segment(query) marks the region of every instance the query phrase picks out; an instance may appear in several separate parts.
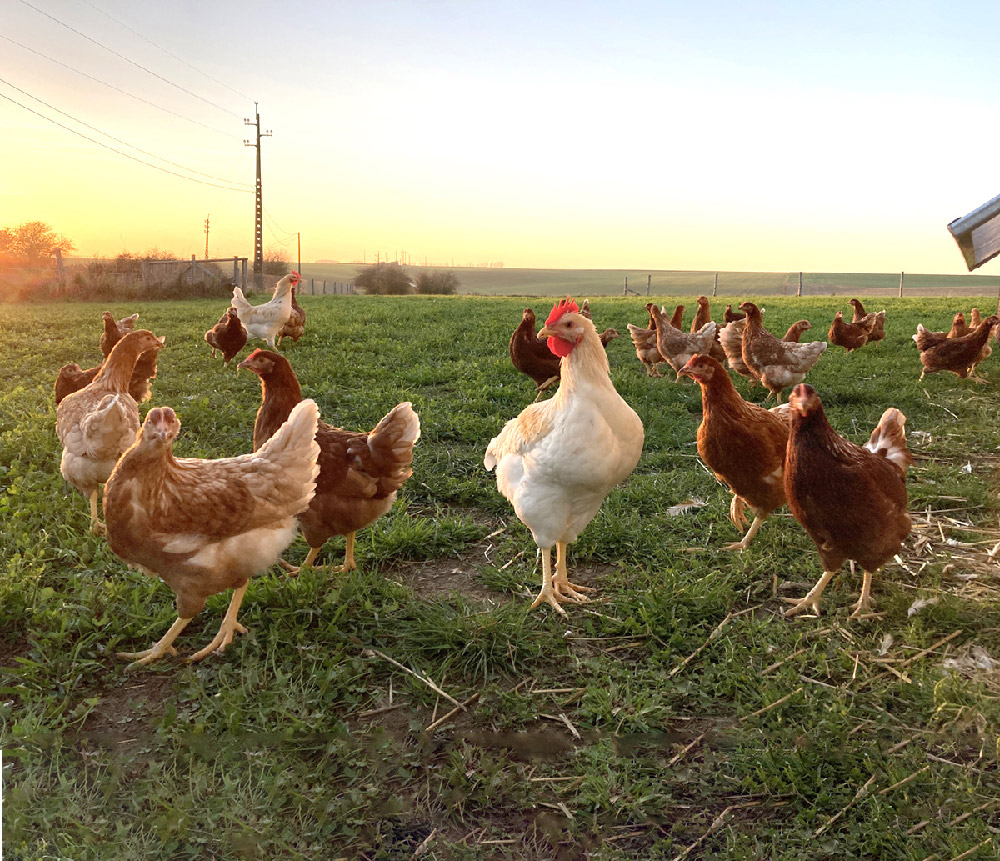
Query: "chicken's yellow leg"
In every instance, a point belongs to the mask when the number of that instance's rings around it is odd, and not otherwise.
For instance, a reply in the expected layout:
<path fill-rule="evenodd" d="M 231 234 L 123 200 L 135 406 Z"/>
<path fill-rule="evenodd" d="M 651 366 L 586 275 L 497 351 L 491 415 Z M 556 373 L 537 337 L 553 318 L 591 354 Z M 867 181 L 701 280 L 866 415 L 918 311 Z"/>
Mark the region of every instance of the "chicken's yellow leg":
<path fill-rule="evenodd" d="M 150 648 L 142 652 L 132 653 L 117 653 L 117 657 L 134 660 L 127 669 L 131 670 L 136 667 L 150 663 L 168 654 L 176 656 L 176 649 L 171 645 L 191 620 L 178 617 L 162 638 Z"/>
<path fill-rule="evenodd" d="M 861 593 L 858 601 L 852 607 L 853 611 L 850 618 L 857 618 L 865 614 L 870 610 L 871 604 L 870 592 L 872 579 L 872 572 L 865 570 L 863 572 L 863 581 Z"/>
<path fill-rule="evenodd" d="M 294 577 L 298 575 L 302 568 L 308 568 L 312 566 L 322 547 L 311 547 L 306 557 L 301 566 L 295 566 L 280 558 L 278 563 L 290 576 Z"/>
<path fill-rule="evenodd" d="M 722 548 L 725 550 L 737 550 L 741 551 L 746 550 L 750 543 L 751 543 L 760 527 L 766 518 L 756 515 L 748 531 L 742 540 L 738 542 L 726 545 Z"/>
<path fill-rule="evenodd" d="M 570 583 L 568 579 L 568 573 L 566 557 L 567 553 L 567 544 L 563 542 L 556 542 L 557 559 L 556 564 L 556 570 L 553 580 L 553 588 L 558 598 L 565 602 L 579 603 L 589 601 L 586 595 L 581 593 L 596 591 L 592 588 Z"/>
<path fill-rule="evenodd" d="M 236 632 L 246 633 L 247 629 L 237 621 L 238 612 L 249 583 L 245 581 L 243 585 L 234 589 L 231 601 L 217 635 L 206 647 L 192 655 L 187 660 L 191 662 L 198 661 L 216 651 L 222 653 L 231 642 Z"/>
<path fill-rule="evenodd" d="M 89 499 L 91 523 L 90 530 L 94 535 L 106 535 L 106 530 L 105 524 L 100 521 L 98 514 L 98 490 L 96 486 L 91 493 Z"/>
<path fill-rule="evenodd" d="M 786 602 L 794 605 L 785 612 L 785 617 L 790 617 L 811 608 L 818 617 L 820 611 L 820 598 L 824 590 L 836 572 L 832 571 L 824 571 L 823 575 L 813 588 L 801 599 L 782 599 Z"/>
<path fill-rule="evenodd" d="M 551 564 L 551 552 L 550 548 L 540 548 L 542 563 L 542 587 L 540 592 L 529 609 L 533 609 L 544 601 L 550 605 L 559 613 L 565 615 L 565 612 L 559 604 L 559 597 L 553 588 Z"/>
<path fill-rule="evenodd" d="M 341 573 L 353 570 L 357 567 L 354 557 L 355 541 L 356 532 L 352 532 L 347 533 L 346 538 L 345 558 L 343 564 L 340 569 Z"/>

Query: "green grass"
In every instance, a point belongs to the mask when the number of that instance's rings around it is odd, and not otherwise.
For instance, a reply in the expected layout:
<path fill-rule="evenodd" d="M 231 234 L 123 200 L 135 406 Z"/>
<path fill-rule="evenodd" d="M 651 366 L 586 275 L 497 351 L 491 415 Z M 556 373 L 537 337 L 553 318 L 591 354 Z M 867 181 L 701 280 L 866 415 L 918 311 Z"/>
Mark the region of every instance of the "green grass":
<path fill-rule="evenodd" d="M 0 341 L 7 383 L 0 395 L 0 743 L 4 755 L 3 849 L 20 859 L 411 858 L 422 843 L 430 859 L 556 858 L 904 859 L 996 856 L 1000 690 L 994 671 L 947 671 L 942 662 L 978 646 L 1000 658 L 997 566 L 984 555 L 997 539 L 998 359 L 983 364 L 986 386 L 940 374 L 918 382 L 919 362 L 910 336 L 918 323 L 945 329 L 956 309 L 993 308 L 993 299 L 878 299 L 888 312 L 887 341 L 852 354 L 830 347 L 809 375 L 838 431 L 861 442 L 889 404 L 903 409 L 917 461 L 907 484 L 917 525 L 900 558 L 875 577 L 876 619 L 846 620 L 861 581 L 845 569 L 826 592 L 822 619 L 785 620 L 774 583 L 812 584 L 821 573 L 815 548 L 793 518 L 775 515 L 742 556 L 718 549 L 739 536 L 728 520 L 728 495 L 700 465 L 693 445 L 701 401 L 696 386 L 646 378 L 626 336 L 609 346 L 613 382 L 646 424 L 645 450 L 634 475 L 611 495 L 570 553 L 580 581 L 600 588 L 597 604 L 570 608 L 567 618 L 527 607 L 540 579 L 533 543 L 481 465 L 486 443 L 534 395 L 532 383 L 510 367 L 506 343 L 526 301 L 515 297 L 306 297 L 307 334 L 283 350 L 329 423 L 368 429 L 399 400 L 411 400 L 423 423 L 412 476 L 391 513 L 358 536 L 359 569 L 345 576 L 320 567 L 291 580 L 276 569 L 252 581 L 241 617 L 250 630 L 222 655 L 191 666 L 174 659 L 128 674 L 113 652 L 144 648 L 174 620 L 173 594 L 159 581 L 127 569 L 88 528 L 87 502 L 61 481 L 51 385 L 64 362 L 97 363 L 101 305 L 0 306 Z M 177 454 L 215 458 L 248 451 L 260 394 L 258 378 L 211 361 L 201 335 L 220 315 L 218 299 L 108 306 L 118 316 L 139 309 L 141 323 L 167 337 L 151 405 L 171 405 L 183 421 Z M 766 324 L 778 333 L 802 316 L 814 320 L 806 339 L 822 338 L 835 309 L 850 310 L 839 297 L 763 297 Z M 175 644 L 187 655 L 212 638 L 229 599 L 216 595 Z M 592 301 L 599 328 L 644 322 L 643 298 Z M 387 658 L 421 675 L 468 708 L 425 733 L 453 704 Z M 320 561 L 340 562 L 341 539 L 332 541 Z M 669 508 L 694 498 L 705 504 L 674 517 Z M 285 556 L 300 562 L 307 548 L 299 538 Z M 727 291 L 713 307 L 751 297 Z M 937 599 L 910 616 L 915 598 Z M 738 379 L 744 397 L 762 398 Z"/>
<path fill-rule="evenodd" d="M 484 268 L 459 266 L 452 269 L 458 278 L 460 292 L 466 294 L 501 296 L 623 296 L 626 279 L 630 291 L 646 296 L 647 286 L 652 295 L 683 296 L 693 310 L 693 298 L 701 294 L 711 297 L 717 289 L 717 297 L 744 295 L 795 295 L 799 282 L 799 272 L 726 272 L 678 270 L 620 269 L 550 269 Z M 803 294 L 849 297 L 853 295 L 894 297 L 898 295 L 901 273 L 806 273 L 802 274 Z M 1000 286 L 1000 276 L 907 274 L 904 278 L 904 296 L 994 296 Z M 322 292 L 322 281 L 326 279 L 328 292 L 334 292 L 334 284 L 343 285 L 352 281 L 366 265 L 341 263 L 305 263 L 302 270 L 306 279 L 304 291 Z M 407 266 L 411 273 L 422 271 L 447 271 L 444 267 Z"/>

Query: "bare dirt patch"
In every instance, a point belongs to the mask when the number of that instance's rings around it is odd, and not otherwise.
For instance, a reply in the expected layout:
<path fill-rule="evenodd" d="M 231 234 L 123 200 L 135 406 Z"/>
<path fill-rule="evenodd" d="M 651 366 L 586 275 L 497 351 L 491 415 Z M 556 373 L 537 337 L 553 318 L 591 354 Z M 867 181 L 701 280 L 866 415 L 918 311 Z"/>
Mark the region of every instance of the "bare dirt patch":
<path fill-rule="evenodd" d="M 175 678 L 171 673 L 132 680 L 128 679 L 119 686 L 102 691 L 98 702 L 88 715 L 78 734 L 82 742 L 122 752 L 127 752 L 145 740 L 162 716 L 166 703 L 175 699 L 174 692 Z"/>

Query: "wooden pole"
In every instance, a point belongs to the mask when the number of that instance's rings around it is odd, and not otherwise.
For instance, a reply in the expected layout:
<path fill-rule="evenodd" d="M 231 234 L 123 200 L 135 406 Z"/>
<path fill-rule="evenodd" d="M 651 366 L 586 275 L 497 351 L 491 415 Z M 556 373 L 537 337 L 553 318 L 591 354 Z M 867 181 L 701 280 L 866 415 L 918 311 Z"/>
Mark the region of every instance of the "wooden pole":
<path fill-rule="evenodd" d="M 647 288 L 646 295 L 648 296 L 650 295 L 651 279 L 651 274 L 647 274 Z"/>
<path fill-rule="evenodd" d="M 902 298 L 903 294 L 904 280 L 904 272 L 900 272 L 900 277 L 898 293 L 898 298 Z"/>
<path fill-rule="evenodd" d="M 623 296 L 627 296 L 628 294 L 628 276 L 624 276 L 624 281 Z"/>
<path fill-rule="evenodd" d="M 713 297 L 717 297 L 718 279 L 718 273 L 716 272 L 714 276 Z"/>
<path fill-rule="evenodd" d="M 301 234 L 297 232 L 297 248 L 298 253 L 297 255 L 298 267 L 297 271 L 301 277 L 302 266 L 301 265 Z"/>
<path fill-rule="evenodd" d="M 797 297 L 801 297 L 803 288 L 803 274 L 800 270 L 798 277 L 798 286 L 796 294 Z"/>

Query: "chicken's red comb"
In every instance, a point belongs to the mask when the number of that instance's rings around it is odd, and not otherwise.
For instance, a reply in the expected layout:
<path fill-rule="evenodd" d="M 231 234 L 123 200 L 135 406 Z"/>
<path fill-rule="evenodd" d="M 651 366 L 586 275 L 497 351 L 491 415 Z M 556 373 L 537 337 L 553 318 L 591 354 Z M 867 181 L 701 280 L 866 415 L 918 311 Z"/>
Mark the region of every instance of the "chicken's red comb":
<path fill-rule="evenodd" d="M 562 315 L 568 312 L 579 313 L 579 307 L 573 299 L 567 296 L 566 299 L 555 304 L 546 321 L 546 326 L 552 326 L 560 319 Z"/>

